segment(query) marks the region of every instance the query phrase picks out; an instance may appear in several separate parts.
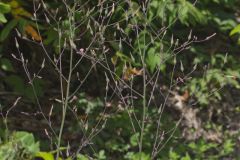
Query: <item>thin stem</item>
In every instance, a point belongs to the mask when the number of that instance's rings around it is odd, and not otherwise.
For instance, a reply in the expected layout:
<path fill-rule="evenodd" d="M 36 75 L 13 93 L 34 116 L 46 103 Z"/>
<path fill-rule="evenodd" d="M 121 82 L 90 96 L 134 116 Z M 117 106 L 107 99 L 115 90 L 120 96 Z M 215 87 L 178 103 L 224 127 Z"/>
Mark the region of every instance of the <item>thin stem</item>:
<path fill-rule="evenodd" d="M 147 106 L 146 105 L 146 86 L 147 88 L 146 81 L 147 81 L 146 78 L 147 75 L 146 74 L 145 55 L 146 57 L 146 49 L 144 46 L 142 58 L 143 70 L 143 100 L 142 104 L 143 110 L 142 119 L 141 130 L 140 141 L 139 150 L 140 156 L 140 160 L 142 159 L 141 155 L 143 143 L 143 138 L 145 125 L 146 113 Z M 144 45 L 145 45 L 146 37 L 146 23 L 144 26 L 144 38 L 143 36 L 144 41 Z"/>
<path fill-rule="evenodd" d="M 74 5 L 73 10 L 69 9 L 69 18 L 70 28 L 69 26 L 70 33 L 69 40 L 71 48 L 70 51 L 70 57 L 69 72 L 67 82 L 66 92 L 64 104 L 63 103 L 62 117 L 60 129 L 57 144 L 57 152 L 56 159 L 58 160 L 59 158 L 61 143 L 62 136 L 63 132 L 63 128 L 65 123 L 66 114 L 68 105 L 69 104 L 69 100 L 70 88 L 72 75 L 73 69 L 73 53 L 74 49 L 72 45 L 74 37 L 74 30 L 72 25 L 74 25 L 74 13 L 75 7 Z"/>
<path fill-rule="evenodd" d="M 61 141 L 63 129 L 65 121 L 67 108 L 69 100 L 70 87 L 72 74 L 72 65 L 73 55 L 73 51 L 71 48 L 70 57 L 70 66 L 68 79 L 67 83 L 66 94 L 64 103 L 63 107 L 62 116 L 61 124 L 58 138 L 57 151 L 57 158 L 58 160 L 60 149 Z"/>

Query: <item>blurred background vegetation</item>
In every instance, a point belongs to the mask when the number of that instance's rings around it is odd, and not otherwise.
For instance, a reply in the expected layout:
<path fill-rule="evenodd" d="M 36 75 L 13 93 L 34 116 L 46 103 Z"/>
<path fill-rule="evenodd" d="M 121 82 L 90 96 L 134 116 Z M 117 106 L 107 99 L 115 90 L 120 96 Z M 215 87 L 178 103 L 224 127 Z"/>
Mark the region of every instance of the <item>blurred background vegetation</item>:
<path fill-rule="evenodd" d="M 156 87 L 174 91 L 175 99 L 178 95 L 185 108 L 177 108 L 177 102 L 169 102 L 161 117 L 161 131 L 166 131 L 163 135 L 162 150 L 156 155 L 155 159 L 187 160 L 218 159 L 232 160 L 240 159 L 240 80 L 239 46 L 240 42 L 240 0 L 158 0 L 140 1 L 136 0 L 102 1 L 68 0 L 64 1 L 40 0 L 0 0 L 0 108 L 1 112 L 0 131 L 0 159 L 6 160 L 23 159 L 33 159 L 37 157 L 47 160 L 51 160 L 56 152 L 55 143 L 48 125 L 42 114 L 48 115 L 51 109 L 51 116 L 52 128 L 59 133 L 61 117 L 61 107 L 57 100 L 61 96 L 58 73 L 46 56 L 45 51 L 42 47 L 43 44 L 48 52 L 50 57 L 55 60 L 61 54 L 70 33 L 68 29 L 72 25 L 69 20 L 66 4 L 69 8 L 78 7 L 72 16 L 75 18 L 74 45 L 81 52 L 90 52 L 99 59 L 107 58 L 117 77 L 121 77 L 125 81 L 129 81 L 130 77 L 140 75 L 142 65 L 139 50 L 146 50 L 145 61 L 149 76 L 154 74 L 158 68 L 160 85 Z M 87 122 L 89 126 L 85 126 L 86 135 L 89 131 L 88 128 L 93 128 L 103 113 L 106 120 L 99 128 L 100 132 L 91 139 L 91 145 L 84 146 L 76 156 L 78 160 L 91 159 L 137 159 L 148 160 L 152 158 L 152 150 L 156 128 L 155 120 L 159 116 L 157 107 L 153 107 L 148 110 L 149 119 L 145 127 L 143 143 L 143 152 L 138 153 L 138 132 L 133 134 L 128 113 L 114 94 L 114 88 L 105 96 L 106 82 L 106 70 L 100 65 L 94 66 L 86 81 L 76 93 L 73 93 L 79 84 L 78 76 L 87 75 L 92 65 L 93 61 L 85 59 L 77 66 L 77 72 L 73 73 L 70 90 L 74 97 L 66 118 L 62 143 L 64 153 L 63 157 L 69 157 L 76 152 L 80 144 L 83 133 L 78 121 Z M 63 54 L 62 69 L 63 75 L 69 71 L 69 51 L 67 46 Z M 177 46 L 176 42 L 187 46 L 175 56 L 170 55 L 172 50 L 178 52 L 177 47 L 172 49 L 173 44 Z M 19 50 L 28 61 L 26 70 L 18 59 Z M 106 46 L 109 50 L 106 58 L 98 46 Z M 182 114 L 182 120 L 168 140 L 168 135 L 178 122 Z M 170 88 L 172 75 L 175 82 L 181 82 L 176 87 Z M 141 107 L 135 109 L 136 117 L 142 113 Z M 25 72 L 29 72 L 33 79 L 30 84 Z M 80 55 L 76 54 L 72 57 L 75 64 L 78 60 Z M 151 22 L 151 26 L 143 29 L 143 24 Z M 140 81 L 138 78 L 134 83 L 141 89 Z M 155 39 L 158 34 L 162 37 L 160 42 Z M 74 117 L 71 113 L 74 109 L 78 110 Z M 92 48 L 87 48 L 94 38 Z M 160 98 L 156 103 L 165 103 Z M 37 107 L 39 103 L 43 106 L 41 110 Z M 159 51 L 163 52 L 161 56 L 157 55 Z M 102 35 L 97 37 L 95 32 Z M 56 106 L 52 111 L 51 105 Z M 185 41 L 191 43 L 185 45 Z M 174 67 L 174 75 L 171 74 Z M 107 17 L 110 12 L 111 18 Z M 76 2 L 80 6 L 75 6 Z"/>

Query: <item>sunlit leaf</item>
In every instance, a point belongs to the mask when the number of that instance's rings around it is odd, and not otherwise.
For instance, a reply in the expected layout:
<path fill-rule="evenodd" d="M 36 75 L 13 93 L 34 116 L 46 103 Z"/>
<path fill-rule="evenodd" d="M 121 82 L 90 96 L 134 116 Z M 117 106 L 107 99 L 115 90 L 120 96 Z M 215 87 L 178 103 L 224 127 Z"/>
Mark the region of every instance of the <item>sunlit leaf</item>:
<path fill-rule="evenodd" d="M 5 23 L 7 22 L 7 20 L 3 14 L 1 12 L 0 15 L 0 22 Z"/>
<path fill-rule="evenodd" d="M 34 28 L 30 25 L 26 25 L 24 29 L 27 35 L 31 36 L 32 39 L 36 41 L 41 41 L 42 39 L 42 38 Z"/>
<path fill-rule="evenodd" d="M 10 5 L 12 9 L 11 12 L 14 17 L 25 16 L 23 17 L 28 17 L 28 18 L 32 17 L 32 14 L 27 11 L 23 8 L 21 6 L 17 1 L 14 0 L 10 2 L 9 5 Z"/>
<path fill-rule="evenodd" d="M 111 59 L 112 64 L 114 65 L 118 64 L 117 63 L 118 56 L 114 55 Z"/>
<path fill-rule="evenodd" d="M 142 71 L 144 70 L 137 70 L 139 69 L 128 67 L 130 68 L 126 68 L 124 72 L 123 79 L 126 80 L 130 80 L 133 76 L 142 75 Z"/>
<path fill-rule="evenodd" d="M 54 160 L 54 157 L 52 153 L 46 152 L 39 152 L 34 156 L 37 158 L 42 158 L 44 160 Z"/>
<path fill-rule="evenodd" d="M 235 34 L 240 33 L 240 24 L 238 25 L 230 32 L 230 36 L 234 35 Z"/>

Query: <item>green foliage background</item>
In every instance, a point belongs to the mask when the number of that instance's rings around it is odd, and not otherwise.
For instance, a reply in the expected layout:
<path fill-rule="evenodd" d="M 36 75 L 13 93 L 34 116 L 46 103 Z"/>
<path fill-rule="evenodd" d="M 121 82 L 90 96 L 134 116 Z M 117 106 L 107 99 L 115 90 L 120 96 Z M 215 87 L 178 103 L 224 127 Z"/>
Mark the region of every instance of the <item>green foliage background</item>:
<path fill-rule="evenodd" d="M 42 103 L 46 105 L 46 110 L 49 110 L 47 99 L 57 97 L 55 90 L 58 79 L 55 72 L 50 63 L 46 62 L 46 69 L 42 72 L 45 79 L 37 78 L 33 81 L 35 89 L 30 86 L 21 65 L 12 57 L 12 53 L 16 53 L 15 39 L 20 33 L 22 37 L 35 38 L 32 42 L 18 38 L 20 48 L 28 60 L 28 65 L 33 73 L 41 68 L 44 52 L 35 40 L 41 35 L 41 43 L 45 45 L 49 51 L 51 57 L 61 54 L 61 48 L 65 45 L 63 40 L 71 35 L 77 48 L 86 48 L 92 38 L 93 33 L 100 32 L 103 37 L 97 37 L 92 46 L 96 47 L 105 45 L 112 49 L 108 58 L 113 64 L 117 77 L 122 77 L 125 64 L 129 67 L 142 68 L 140 55 L 146 51 L 145 62 L 150 75 L 160 68 L 162 86 L 170 86 L 171 70 L 175 62 L 171 55 L 173 51 L 171 47 L 176 41 L 172 43 L 172 36 L 181 43 L 195 35 L 201 40 L 207 40 L 202 42 L 192 43 L 190 48 L 175 57 L 177 62 L 175 78 L 181 77 L 195 69 L 191 79 L 187 81 L 180 87 L 179 92 L 188 91 L 196 106 L 203 121 L 203 128 L 207 130 L 214 130 L 221 133 L 221 141 L 208 141 L 203 137 L 193 140 L 187 140 L 182 136 L 183 128 L 177 128 L 175 134 L 158 155 L 158 159 L 186 160 L 191 159 L 239 159 L 239 126 L 234 131 L 227 127 L 239 120 L 240 105 L 239 100 L 239 89 L 240 67 L 239 58 L 240 30 L 240 2 L 236 0 L 203 0 L 199 1 L 185 0 L 150 0 L 146 12 L 142 3 L 133 0 L 128 2 L 110 0 L 103 3 L 104 7 L 115 2 L 116 6 L 109 23 L 116 24 L 99 29 L 96 23 L 99 17 L 104 14 L 96 1 L 87 2 L 87 5 L 80 10 L 75 10 L 74 19 L 80 27 L 72 32 L 68 30 L 71 25 L 66 11 L 62 3 L 57 1 L 44 1 L 48 10 L 59 10 L 60 21 L 47 20 L 41 11 L 36 24 L 34 18 L 34 7 L 31 1 L 14 0 L 8 1 L 0 1 L 0 107 L 3 115 L 9 108 L 16 98 L 21 96 L 23 101 L 13 114 L 9 117 L 7 122 L 3 118 L 0 130 L 0 157 L 5 153 L 11 155 L 13 160 L 17 156 L 30 159 L 37 156 L 47 160 L 52 160 L 55 153 L 53 145 L 49 147 L 47 138 L 41 138 L 42 131 L 34 130 L 34 125 L 19 127 L 14 122 L 14 118 L 21 119 L 20 113 L 34 111 L 36 105 L 35 96 L 39 97 Z M 145 127 L 144 152 L 137 153 L 137 141 L 140 133 L 132 134 L 130 125 L 126 125 L 130 121 L 126 111 L 114 113 L 109 113 L 107 123 L 102 125 L 103 130 L 93 139 L 94 147 L 94 154 L 89 146 L 82 153 L 77 155 L 78 159 L 87 159 L 91 157 L 98 159 L 131 159 L 136 160 L 140 157 L 145 160 L 150 159 L 152 142 L 150 137 L 154 137 L 154 121 Z M 105 75 L 100 66 L 96 68 L 95 74 L 90 76 L 85 84 L 81 93 L 77 93 L 78 100 L 76 104 L 77 108 L 82 111 L 82 116 L 89 115 L 89 128 L 93 127 L 104 107 L 104 93 L 105 86 L 103 82 Z M 163 130 L 169 130 L 175 126 L 177 113 L 169 109 L 164 113 L 161 123 Z M 66 130 L 70 137 L 82 131 L 75 126 L 79 125 L 70 118 L 69 123 Z M 162 27 L 168 28 L 166 33 L 161 33 L 162 41 L 154 41 L 156 37 L 155 31 Z M 91 63 L 85 62 L 79 65 L 78 69 L 82 74 L 86 74 Z M 152 23 L 144 30 L 139 30 L 139 35 L 130 27 L 141 26 L 146 23 Z M 123 41 L 118 43 L 123 33 L 132 40 L 130 45 Z M 149 111 L 150 117 L 157 119 L 157 109 L 155 108 Z M 59 121 L 60 110 L 54 110 L 55 120 Z M 73 148 L 77 146 L 80 140 L 72 139 Z M 30 33 L 25 29 L 29 25 L 36 31 Z M 206 113 L 212 113 L 211 119 L 203 119 Z M 97 51 L 96 56 L 102 59 L 101 51 Z M 67 1 L 70 7 L 74 6 L 74 1 Z M 141 114 L 142 109 L 136 109 L 137 116 Z M 34 133 L 16 132 L 19 130 L 24 130 Z M 56 28 L 60 28 L 62 34 L 57 33 Z M 66 51 L 67 53 L 72 44 L 68 44 Z M 65 66 L 69 63 L 66 56 Z M 34 141 L 33 135 L 35 136 L 38 142 Z M 73 83 L 72 90 L 77 86 Z M 87 1 L 78 1 L 83 4 Z M 207 37 L 214 34 L 209 40 Z M 51 26 L 46 22 L 51 21 Z M 67 146 L 67 141 L 62 142 Z M 76 41 L 80 37 L 82 41 Z M 161 51 L 161 57 L 157 53 Z M 226 103 L 229 108 L 224 107 Z M 64 72 L 69 68 L 65 67 Z M 84 32 L 84 36 L 79 36 Z M 24 139 L 26 135 L 28 140 Z M 145 44 L 149 44 L 146 48 Z"/>

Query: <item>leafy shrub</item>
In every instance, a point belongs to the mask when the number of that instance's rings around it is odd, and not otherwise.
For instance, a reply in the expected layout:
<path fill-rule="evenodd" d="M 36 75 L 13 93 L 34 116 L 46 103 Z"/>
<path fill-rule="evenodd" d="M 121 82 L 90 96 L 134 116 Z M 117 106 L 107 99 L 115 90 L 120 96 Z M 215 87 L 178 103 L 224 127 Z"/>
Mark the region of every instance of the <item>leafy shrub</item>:
<path fill-rule="evenodd" d="M 20 132 L 15 132 L 11 135 L 7 141 L 0 144 L 0 154 L 1 160 L 29 160 L 33 159 L 36 153 L 39 152 L 39 142 L 35 142 L 33 135 L 29 133 L 18 131 Z"/>
<path fill-rule="evenodd" d="M 233 29 L 236 25 L 235 16 L 237 0 L 204 0 L 200 1 L 180 0 L 152 0 L 147 4 L 135 0 L 131 1 L 81 1 L 69 2 L 63 5 L 62 2 L 42 1 L 34 1 L 34 4 L 39 2 L 39 8 L 32 7 L 32 3 L 18 0 L 0 2 L 0 23 L 1 27 L 0 36 L 0 51 L 5 50 L 9 52 L 0 52 L 0 74 L 5 76 L 0 79 L 2 88 L 34 101 L 36 97 L 39 109 L 42 113 L 41 103 L 46 110 L 50 110 L 48 117 L 44 120 L 53 120 L 57 125 L 62 118 L 61 127 L 54 128 L 52 132 L 59 131 L 57 150 L 46 152 L 39 152 L 38 143 L 34 142 L 33 136 L 23 132 L 13 134 L 11 138 L 0 147 L 1 154 L 6 153 L 14 159 L 18 156 L 24 158 L 41 157 L 46 160 L 53 160 L 56 153 L 58 157 L 61 150 L 61 145 L 67 145 L 68 140 L 62 141 L 62 132 L 68 131 L 76 133 L 84 137 L 89 134 L 91 143 L 83 145 L 83 153 L 89 154 L 96 159 L 111 159 L 118 158 L 147 160 L 153 158 L 152 153 L 155 148 L 161 148 L 154 158 L 165 159 L 179 159 L 183 160 L 196 159 L 220 158 L 232 154 L 235 146 L 232 140 L 226 140 L 223 144 L 211 143 L 204 140 L 197 140 L 184 144 L 182 142 L 180 129 L 175 129 L 174 119 L 179 115 L 175 113 L 169 115 L 170 109 L 165 109 L 166 113 L 162 114 L 166 98 L 162 90 L 178 92 L 178 87 L 183 91 L 187 90 L 194 99 L 194 102 L 199 102 L 199 107 L 210 108 L 209 105 L 222 102 L 224 94 L 220 89 L 226 89 L 230 86 L 239 89 L 239 63 L 231 52 L 236 52 L 232 46 L 228 57 L 225 52 L 231 42 L 226 42 L 229 31 L 231 36 L 239 34 L 239 26 Z M 17 63 L 12 63 L 10 54 L 15 50 L 21 57 L 13 56 L 14 60 L 22 62 L 32 87 L 27 84 Z M 59 81 L 61 90 L 57 95 L 50 95 L 52 109 L 46 108 L 49 97 L 43 97 L 49 94 L 56 93 L 57 83 Z M 100 92 L 94 97 L 89 97 L 84 92 L 93 86 Z M 215 31 L 218 37 L 204 46 L 199 43 L 210 39 Z M 189 76 L 187 72 L 192 73 L 193 77 L 185 80 L 178 86 L 179 77 Z M 52 114 L 58 104 L 62 105 L 62 114 Z M 45 59 L 41 56 L 47 52 L 48 60 L 45 65 L 40 60 Z M 76 154 L 77 159 L 90 159 L 84 154 Z M 28 66 L 30 71 L 41 68 L 37 74 L 28 73 Z M 26 53 L 26 60 L 21 59 L 22 48 Z M 11 39 L 15 39 L 17 49 L 13 49 Z M 73 136 L 74 145 L 81 145 L 78 140 Z M 79 91 L 85 80 L 90 81 Z M 38 73 L 42 74 L 48 78 L 42 80 Z M 78 121 L 77 125 L 73 121 L 73 117 L 72 113 Z M 65 126 L 65 117 L 71 120 Z M 173 148 L 177 143 L 182 143 L 177 149 Z M 29 141 L 19 138 L 27 136 Z M 52 88 L 43 87 L 50 83 Z M 99 81 L 106 78 L 106 84 Z M 29 64 L 27 59 L 31 60 L 35 63 Z M 36 93 L 30 88 L 35 87 Z M 156 83 L 153 81 L 157 74 Z M 35 13 L 29 11 L 33 8 Z M 88 73 L 93 73 L 88 78 Z M 159 145 L 154 144 L 154 139 Z M 80 85 L 76 88 L 75 83 Z M 102 93 L 106 92 L 105 98 Z M 178 54 L 183 51 L 183 55 Z M 70 108 L 71 113 L 67 112 Z"/>

